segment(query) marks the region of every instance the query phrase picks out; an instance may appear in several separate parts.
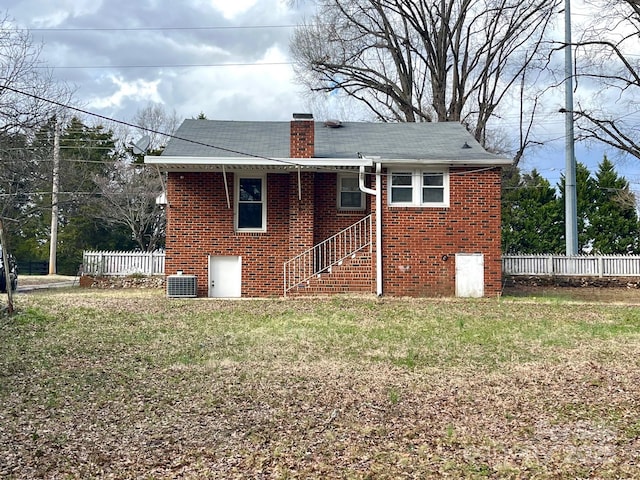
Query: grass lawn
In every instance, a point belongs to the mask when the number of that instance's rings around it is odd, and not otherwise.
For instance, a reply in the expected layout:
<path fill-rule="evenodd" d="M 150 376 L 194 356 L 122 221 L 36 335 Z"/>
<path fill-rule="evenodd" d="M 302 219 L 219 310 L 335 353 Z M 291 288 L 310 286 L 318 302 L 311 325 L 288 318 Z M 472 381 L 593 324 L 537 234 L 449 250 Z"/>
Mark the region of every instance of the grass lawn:
<path fill-rule="evenodd" d="M 552 299 L 512 298 L 468 300 L 351 298 L 223 301 L 167 299 L 161 290 L 111 291 L 65 289 L 16 295 L 17 316 L 0 320 L 0 478 L 149 478 L 340 478 L 351 479 L 440 478 L 640 478 L 640 309 L 632 305 Z"/>

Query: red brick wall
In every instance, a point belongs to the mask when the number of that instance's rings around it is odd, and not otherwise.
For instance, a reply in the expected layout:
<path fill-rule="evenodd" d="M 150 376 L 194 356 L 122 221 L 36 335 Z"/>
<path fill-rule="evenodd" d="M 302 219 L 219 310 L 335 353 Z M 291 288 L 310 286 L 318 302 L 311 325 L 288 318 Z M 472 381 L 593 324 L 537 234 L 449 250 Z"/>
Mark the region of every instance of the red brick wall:
<path fill-rule="evenodd" d="M 500 167 L 489 170 L 454 168 L 450 171 L 450 204 L 449 208 L 389 207 L 387 199 L 387 177 L 383 176 L 383 290 L 385 295 L 432 296 L 455 296 L 455 253 L 483 253 L 485 272 L 485 296 L 497 295 L 501 291 L 500 198 Z"/>
<path fill-rule="evenodd" d="M 316 173 L 315 182 L 315 222 L 314 243 L 316 244 L 334 235 L 340 231 L 352 225 L 369 214 L 368 208 L 364 211 L 339 211 L 337 205 L 337 173 Z M 368 200 L 365 195 L 365 202 Z"/>
<path fill-rule="evenodd" d="M 222 173 L 169 173 L 167 187 L 168 198 L 166 274 L 173 274 L 178 270 L 198 276 L 198 296 L 207 296 L 208 255 L 242 255 L 242 296 L 280 296 L 283 292 L 283 262 L 296 253 L 352 224 L 367 213 L 340 215 L 336 205 L 336 175 L 332 173 L 302 173 L 302 203 L 298 201 L 297 174 L 267 174 L 267 233 L 238 233 L 234 231 L 233 187 L 234 174 L 226 174 L 232 208 L 228 209 Z M 450 171 L 450 208 L 389 207 L 387 201 L 386 176 L 383 176 L 383 290 L 385 295 L 436 296 L 451 296 L 455 294 L 455 253 L 483 253 L 485 266 L 485 295 L 496 295 L 501 289 L 500 216 L 500 169 L 483 170 L 458 168 Z M 367 194 L 368 210 L 374 212 L 375 197 Z M 290 240 L 297 235 L 295 243 Z"/>
<path fill-rule="evenodd" d="M 288 203 L 289 218 L 288 222 L 289 228 L 289 239 L 288 239 L 290 258 L 301 253 L 314 245 L 314 224 L 315 220 L 314 201 L 314 173 L 310 172 L 304 172 L 299 175 L 297 173 L 289 175 L 289 205 Z M 269 202 L 273 209 L 282 209 L 282 204 L 275 204 Z"/>
<path fill-rule="evenodd" d="M 283 295 L 283 263 L 289 256 L 289 175 L 267 174 L 267 233 L 238 233 L 234 231 L 233 187 L 235 176 L 231 173 L 226 174 L 232 208 L 228 209 L 222 173 L 202 172 L 198 173 L 169 173 L 167 185 L 168 198 L 166 256 L 166 274 L 174 274 L 178 269 L 198 277 L 198 296 L 208 296 L 208 255 L 242 255 L 242 296 L 264 296 Z M 273 208 L 273 205 L 284 205 L 286 208 Z"/>

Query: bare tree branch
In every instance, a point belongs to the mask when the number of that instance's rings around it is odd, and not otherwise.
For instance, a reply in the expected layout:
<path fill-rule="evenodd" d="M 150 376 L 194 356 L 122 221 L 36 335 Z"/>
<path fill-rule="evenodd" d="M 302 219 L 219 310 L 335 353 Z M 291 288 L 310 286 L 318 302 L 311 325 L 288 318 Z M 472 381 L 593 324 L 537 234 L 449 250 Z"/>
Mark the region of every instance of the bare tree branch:
<path fill-rule="evenodd" d="M 637 99 L 640 92 L 640 61 L 637 56 L 638 37 L 640 36 L 640 3 L 636 0 L 593 0 L 588 3 L 597 11 L 575 44 L 577 52 L 575 70 L 576 81 L 582 80 L 582 87 L 589 90 L 589 95 L 581 101 L 575 112 L 578 137 L 598 141 L 640 159 L 640 132 L 637 115 Z"/>
<path fill-rule="evenodd" d="M 542 51 L 547 46 L 545 35 L 547 28 L 560 6 L 560 0 L 536 0 L 532 2 L 508 0 L 319 0 L 319 14 L 296 32 L 291 44 L 298 79 L 310 91 L 332 93 L 338 92 L 355 99 L 367 106 L 379 121 L 462 121 L 482 143 L 487 143 L 486 131 L 499 106 L 508 97 L 513 98 L 526 71 L 546 67 Z"/>
<path fill-rule="evenodd" d="M 114 163 L 109 176 L 96 177 L 96 183 L 99 188 L 103 199 L 101 213 L 101 218 L 113 225 L 125 225 L 128 229 L 142 251 L 152 251 L 157 249 L 165 233 L 165 225 L 164 210 L 156 202 L 157 197 L 163 192 L 163 186 L 161 174 L 150 166 L 133 164 L 125 159 Z"/>
<path fill-rule="evenodd" d="M 8 220 L 24 219 L 38 202 L 37 195 L 30 194 L 31 189 L 40 178 L 42 173 L 36 152 L 28 150 L 27 146 L 34 138 L 38 127 L 60 112 L 58 107 L 43 100 L 45 98 L 55 98 L 63 102 L 68 102 L 72 92 L 65 86 L 55 83 L 51 75 L 40 60 L 41 46 L 34 44 L 30 33 L 26 30 L 17 28 L 6 13 L 0 19 L 0 224 L 4 225 L 1 241 L 6 257 L 10 254 L 9 235 L 7 230 Z M 19 94 L 17 91 L 38 94 L 33 96 Z M 9 293 L 9 310 L 12 309 L 12 299 Z"/>

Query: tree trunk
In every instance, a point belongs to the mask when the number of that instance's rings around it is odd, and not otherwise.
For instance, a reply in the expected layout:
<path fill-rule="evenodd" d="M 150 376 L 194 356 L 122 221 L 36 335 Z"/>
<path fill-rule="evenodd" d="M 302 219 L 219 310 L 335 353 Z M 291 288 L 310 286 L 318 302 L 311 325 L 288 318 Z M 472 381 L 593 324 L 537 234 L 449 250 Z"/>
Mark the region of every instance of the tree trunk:
<path fill-rule="evenodd" d="M 3 254 L 2 259 L 4 270 L 5 281 L 7 293 L 7 313 L 10 317 L 14 312 L 13 298 L 13 294 L 11 286 L 11 279 L 10 277 L 11 273 L 9 267 L 9 261 L 8 256 L 9 254 L 6 248 L 7 243 L 6 242 L 5 233 L 3 225 L 2 219 L 0 219 L 0 244 L 3 248 Z"/>

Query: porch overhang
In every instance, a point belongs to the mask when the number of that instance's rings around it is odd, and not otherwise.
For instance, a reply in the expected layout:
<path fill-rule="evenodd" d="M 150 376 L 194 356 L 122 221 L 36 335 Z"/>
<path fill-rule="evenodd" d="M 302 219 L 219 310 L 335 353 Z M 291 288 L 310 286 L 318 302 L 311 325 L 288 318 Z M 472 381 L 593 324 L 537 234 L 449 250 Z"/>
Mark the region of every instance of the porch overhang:
<path fill-rule="evenodd" d="M 298 170 L 311 171 L 321 171 L 329 168 L 334 169 L 357 170 L 361 167 L 370 167 L 374 164 L 372 160 L 363 158 L 275 158 L 249 157 L 205 157 L 159 156 L 145 156 L 145 164 L 154 165 L 162 171 L 173 172 L 185 172 L 251 170 L 255 169 L 286 173 Z"/>

